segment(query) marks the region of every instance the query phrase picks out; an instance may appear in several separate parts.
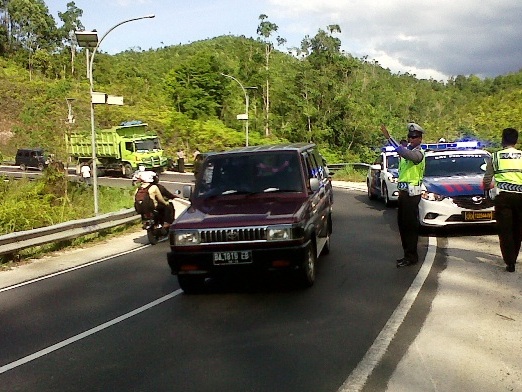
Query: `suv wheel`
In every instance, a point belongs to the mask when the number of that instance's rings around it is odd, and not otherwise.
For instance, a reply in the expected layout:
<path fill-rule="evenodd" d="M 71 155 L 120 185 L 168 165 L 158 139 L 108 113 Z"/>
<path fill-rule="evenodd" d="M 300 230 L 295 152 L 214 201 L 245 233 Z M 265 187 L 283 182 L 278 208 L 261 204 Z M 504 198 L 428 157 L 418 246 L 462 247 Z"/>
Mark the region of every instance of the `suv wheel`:
<path fill-rule="evenodd" d="M 27 169 L 26 165 L 24 164 L 20 164 L 20 168 L 22 171 L 26 171 Z"/>
<path fill-rule="evenodd" d="M 189 294 L 193 294 L 201 292 L 204 288 L 205 278 L 201 276 L 193 275 L 178 275 L 178 280 L 180 287 L 185 293 Z"/>
<path fill-rule="evenodd" d="M 314 284 L 316 271 L 315 267 L 316 261 L 316 254 L 315 245 L 311 242 L 306 249 L 305 258 L 303 261 L 302 268 L 299 269 L 298 274 L 299 283 L 304 287 L 310 287 Z"/>
<path fill-rule="evenodd" d="M 330 252 L 330 236 L 333 230 L 332 231 L 333 226 L 332 223 L 332 219 L 331 214 L 329 214 L 327 220 L 327 235 L 326 242 L 321 252 L 321 255 L 328 255 Z"/>

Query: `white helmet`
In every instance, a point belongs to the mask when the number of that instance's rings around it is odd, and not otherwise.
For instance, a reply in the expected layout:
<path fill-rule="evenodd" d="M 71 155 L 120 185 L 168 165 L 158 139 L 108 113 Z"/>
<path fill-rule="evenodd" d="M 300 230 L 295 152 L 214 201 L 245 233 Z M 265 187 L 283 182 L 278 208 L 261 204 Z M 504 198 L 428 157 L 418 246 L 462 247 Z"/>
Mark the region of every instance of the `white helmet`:
<path fill-rule="evenodd" d="M 140 174 L 140 180 L 146 183 L 152 183 L 154 180 L 155 172 L 149 171 L 145 171 L 141 173 Z"/>

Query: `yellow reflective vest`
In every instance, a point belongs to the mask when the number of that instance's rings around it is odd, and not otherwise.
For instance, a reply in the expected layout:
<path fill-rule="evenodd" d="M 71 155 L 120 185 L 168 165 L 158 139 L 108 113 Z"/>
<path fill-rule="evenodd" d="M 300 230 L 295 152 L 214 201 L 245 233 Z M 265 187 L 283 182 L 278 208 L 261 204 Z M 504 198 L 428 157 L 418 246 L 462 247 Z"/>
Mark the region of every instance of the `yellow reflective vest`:
<path fill-rule="evenodd" d="M 417 164 L 409 160 L 405 159 L 401 157 L 399 163 L 399 182 L 407 183 L 410 185 L 416 186 L 420 185 L 422 181 L 424 176 L 425 166 L 425 158 L 424 155 L 421 162 Z"/>
<path fill-rule="evenodd" d="M 522 151 L 516 149 L 512 147 L 498 151 L 492 155 L 492 163 L 494 171 L 495 184 L 498 189 L 509 191 L 520 192 L 522 188 Z"/>

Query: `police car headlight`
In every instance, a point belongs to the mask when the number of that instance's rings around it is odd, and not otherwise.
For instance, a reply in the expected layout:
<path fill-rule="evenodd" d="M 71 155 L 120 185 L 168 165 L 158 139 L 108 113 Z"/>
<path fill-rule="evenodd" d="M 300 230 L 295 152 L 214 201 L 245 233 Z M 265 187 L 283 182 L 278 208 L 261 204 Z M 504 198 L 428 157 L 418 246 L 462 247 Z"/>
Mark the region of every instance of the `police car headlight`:
<path fill-rule="evenodd" d="M 189 230 L 185 231 L 175 231 L 171 236 L 171 241 L 172 245 L 178 246 L 182 246 L 197 245 L 200 243 L 200 238 L 198 232 L 194 230 Z"/>
<path fill-rule="evenodd" d="M 389 182 L 393 183 L 397 183 L 398 182 L 398 178 L 394 177 L 389 177 Z"/>
<path fill-rule="evenodd" d="M 424 200 L 433 201 L 442 201 L 445 197 L 439 194 L 431 192 L 423 191 L 425 192 L 422 192 L 421 196 Z"/>

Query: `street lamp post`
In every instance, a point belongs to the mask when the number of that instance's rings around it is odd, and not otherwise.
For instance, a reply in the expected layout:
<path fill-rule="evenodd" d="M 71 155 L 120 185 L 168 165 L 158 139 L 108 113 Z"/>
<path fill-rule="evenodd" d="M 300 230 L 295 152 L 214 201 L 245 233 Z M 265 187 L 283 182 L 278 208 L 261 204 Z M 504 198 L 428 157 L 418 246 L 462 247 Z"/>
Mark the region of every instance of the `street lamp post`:
<path fill-rule="evenodd" d="M 89 31 L 75 31 L 75 34 L 78 46 L 86 48 L 87 68 L 87 78 L 89 79 L 90 89 L 90 111 L 91 133 L 92 163 L 92 173 L 94 202 L 94 214 L 98 215 L 99 210 L 98 195 L 97 155 L 96 152 L 96 137 L 94 117 L 94 105 L 93 96 L 94 92 L 93 77 L 93 65 L 94 57 L 100 45 L 106 36 L 113 30 L 119 26 L 126 23 L 147 18 L 155 18 L 154 14 L 129 19 L 118 23 L 112 27 L 98 40 L 97 30 Z M 94 48 L 91 54 L 89 54 L 89 48 Z"/>
<path fill-rule="evenodd" d="M 244 94 L 245 98 L 245 114 L 243 115 L 238 115 L 237 118 L 243 120 L 245 120 L 245 135 L 246 139 L 245 144 L 248 148 L 249 144 L 249 97 L 247 91 L 247 89 L 257 89 L 257 87 L 244 87 L 242 83 L 237 79 L 233 76 L 222 73 L 221 74 L 222 76 L 227 77 L 233 80 L 239 84 Z"/>

